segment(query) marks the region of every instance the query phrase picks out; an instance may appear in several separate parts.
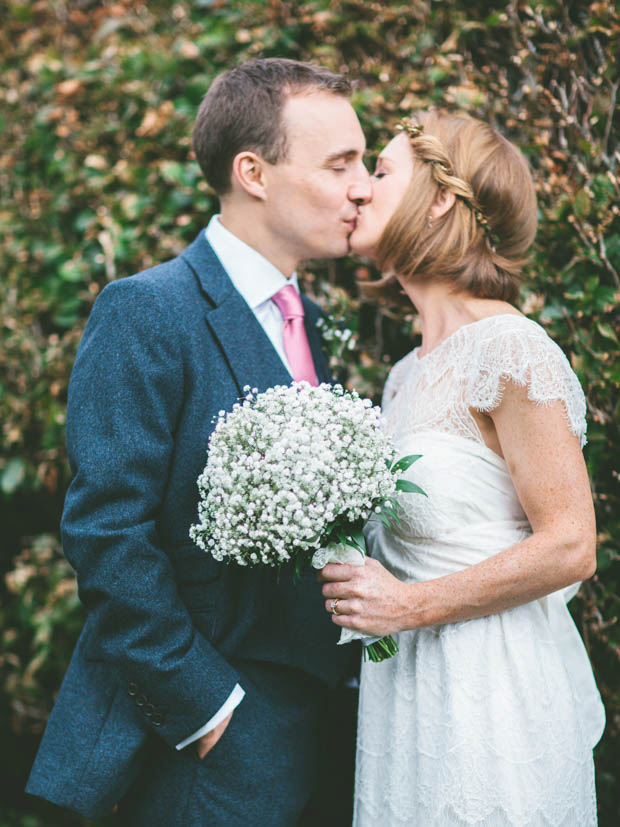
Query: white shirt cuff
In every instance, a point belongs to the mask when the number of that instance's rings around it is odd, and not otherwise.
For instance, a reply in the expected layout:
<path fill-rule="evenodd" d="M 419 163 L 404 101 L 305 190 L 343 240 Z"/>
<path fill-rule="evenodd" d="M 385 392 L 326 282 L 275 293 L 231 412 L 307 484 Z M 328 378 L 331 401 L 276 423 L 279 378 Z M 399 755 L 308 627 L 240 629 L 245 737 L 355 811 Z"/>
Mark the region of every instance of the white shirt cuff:
<path fill-rule="evenodd" d="M 226 718 L 239 704 L 245 696 L 245 692 L 239 684 L 236 684 L 230 695 L 224 704 L 204 726 L 184 740 L 176 745 L 176 750 L 180 750 L 197 740 L 212 730 Z"/>

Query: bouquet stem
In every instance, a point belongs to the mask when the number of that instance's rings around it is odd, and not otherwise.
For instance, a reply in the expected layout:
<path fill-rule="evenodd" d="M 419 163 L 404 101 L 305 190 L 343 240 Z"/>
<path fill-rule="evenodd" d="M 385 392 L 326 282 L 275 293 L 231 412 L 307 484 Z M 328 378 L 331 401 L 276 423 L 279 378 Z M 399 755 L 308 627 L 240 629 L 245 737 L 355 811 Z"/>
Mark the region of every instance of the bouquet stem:
<path fill-rule="evenodd" d="M 372 662 L 377 663 L 387 659 L 397 654 L 399 650 L 396 642 L 392 636 L 388 635 L 368 645 L 363 645 L 363 661 L 369 660 Z"/>
<path fill-rule="evenodd" d="M 348 564 L 362 566 L 366 563 L 366 548 L 361 526 L 349 525 L 335 532 L 337 542 L 333 541 L 315 552 L 312 558 L 312 566 L 319 569 L 329 563 Z M 380 662 L 396 655 L 399 651 L 397 643 L 391 635 L 378 638 L 343 627 L 341 633 L 339 644 L 345 644 L 353 640 L 361 639 L 363 656 L 364 661 Z"/>

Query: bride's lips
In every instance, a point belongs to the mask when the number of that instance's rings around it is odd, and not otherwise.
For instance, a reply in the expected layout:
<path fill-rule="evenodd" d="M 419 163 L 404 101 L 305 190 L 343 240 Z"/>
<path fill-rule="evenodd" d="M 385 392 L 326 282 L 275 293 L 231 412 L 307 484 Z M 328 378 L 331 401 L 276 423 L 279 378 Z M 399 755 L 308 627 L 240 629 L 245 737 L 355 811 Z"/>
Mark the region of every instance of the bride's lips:
<path fill-rule="evenodd" d="M 344 222 L 347 226 L 348 227 L 350 232 L 353 232 L 356 226 L 357 218 L 352 218 L 354 219 L 344 220 Z"/>
<path fill-rule="evenodd" d="M 362 218 L 362 211 L 360 210 L 357 215 L 356 219 L 351 223 L 353 223 L 352 230 L 352 234 L 358 228 L 360 223 L 360 219 Z"/>

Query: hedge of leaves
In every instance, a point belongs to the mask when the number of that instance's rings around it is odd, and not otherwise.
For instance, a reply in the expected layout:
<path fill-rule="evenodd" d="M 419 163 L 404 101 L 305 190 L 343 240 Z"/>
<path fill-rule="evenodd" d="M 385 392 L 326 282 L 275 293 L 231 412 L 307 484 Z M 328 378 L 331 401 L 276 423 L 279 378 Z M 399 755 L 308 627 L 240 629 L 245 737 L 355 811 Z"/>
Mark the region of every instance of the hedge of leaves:
<path fill-rule="evenodd" d="M 431 105 L 458 107 L 493 123 L 522 148 L 532 163 L 539 195 L 540 229 L 522 300 L 526 312 L 543 323 L 568 354 L 587 392 L 590 442 L 585 450 L 599 517 L 599 571 L 574 602 L 573 611 L 588 645 L 608 711 L 607 731 L 597 753 L 600 824 L 617 824 L 620 816 L 616 794 L 620 740 L 619 558 L 620 522 L 620 361 L 619 357 L 620 229 L 617 180 L 619 21 L 613 2 L 558 2 L 374 2 L 367 0 L 132 2 L 6 0 L 0 7 L 0 326 L 3 334 L 0 361 L 0 514 L 3 580 L 0 613 L 0 766 L 3 787 L 0 823 L 35 826 L 82 823 L 24 800 L 19 792 L 82 619 L 73 576 L 59 549 L 58 523 L 68 476 L 63 437 L 68 376 L 85 321 L 99 290 L 108 282 L 176 254 L 197 234 L 217 205 L 202 180 L 190 149 L 191 124 L 201 97 L 217 73 L 251 56 L 284 56 L 319 62 L 358 79 L 354 102 L 373 154 L 391 135 L 395 122 L 412 108 Z M 388 366 L 416 343 L 416 319 L 360 303 L 354 281 L 372 275 L 365 262 L 340 261 L 306 266 L 305 287 L 338 316 L 346 316 L 355 334 L 342 350 L 350 384 L 377 397 Z"/>

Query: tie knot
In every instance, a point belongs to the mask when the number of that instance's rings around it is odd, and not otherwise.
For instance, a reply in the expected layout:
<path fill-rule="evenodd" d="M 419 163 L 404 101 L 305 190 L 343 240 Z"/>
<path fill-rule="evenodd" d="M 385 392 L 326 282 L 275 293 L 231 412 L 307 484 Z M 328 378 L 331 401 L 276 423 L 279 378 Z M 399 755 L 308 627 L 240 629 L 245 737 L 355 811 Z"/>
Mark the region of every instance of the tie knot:
<path fill-rule="evenodd" d="M 285 321 L 295 318 L 304 317 L 304 310 L 300 296 L 293 285 L 288 284 L 271 297 L 279 309 Z"/>

